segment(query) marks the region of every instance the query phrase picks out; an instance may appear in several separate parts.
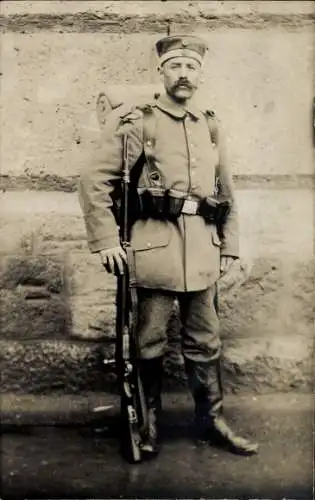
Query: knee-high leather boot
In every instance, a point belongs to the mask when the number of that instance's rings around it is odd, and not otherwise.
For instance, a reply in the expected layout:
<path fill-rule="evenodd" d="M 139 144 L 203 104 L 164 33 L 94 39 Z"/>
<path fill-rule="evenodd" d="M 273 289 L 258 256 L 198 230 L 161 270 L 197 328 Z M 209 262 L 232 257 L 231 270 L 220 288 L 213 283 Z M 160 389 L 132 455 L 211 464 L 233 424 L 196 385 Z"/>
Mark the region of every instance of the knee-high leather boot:
<path fill-rule="evenodd" d="M 143 437 L 143 443 L 141 449 L 144 458 L 147 459 L 154 458 L 159 453 L 160 446 L 158 430 L 160 413 L 161 413 L 161 394 L 162 386 L 163 364 L 163 357 L 141 360 L 140 361 L 140 376 L 142 381 L 144 394 L 148 413 L 148 426 Z"/>
<path fill-rule="evenodd" d="M 185 363 L 189 386 L 195 402 L 195 424 L 197 439 L 224 448 L 233 453 L 240 455 L 252 455 L 257 453 L 258 449 L 258 445 L 249 441 L 233 432 L 223 417 L 223 395 L 219 360 L 212 362 L 197 362 L 189 359 L 185 359 Z"/>

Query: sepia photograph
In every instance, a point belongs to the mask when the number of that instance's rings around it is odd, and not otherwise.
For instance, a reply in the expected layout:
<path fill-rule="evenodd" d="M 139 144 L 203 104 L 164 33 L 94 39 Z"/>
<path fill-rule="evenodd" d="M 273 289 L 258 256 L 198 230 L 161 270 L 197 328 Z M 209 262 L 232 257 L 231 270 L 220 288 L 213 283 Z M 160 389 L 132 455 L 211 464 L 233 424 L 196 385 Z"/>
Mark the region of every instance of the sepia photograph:
<path fill-rule="evenodd" d="M 1 33 L 0 254 L 1 430 L 1 500 L 90 499 L 314 500 L 314 469 L 315 169 L 315 0 L 293 0 L 3 0 L 0 5 Z"/>

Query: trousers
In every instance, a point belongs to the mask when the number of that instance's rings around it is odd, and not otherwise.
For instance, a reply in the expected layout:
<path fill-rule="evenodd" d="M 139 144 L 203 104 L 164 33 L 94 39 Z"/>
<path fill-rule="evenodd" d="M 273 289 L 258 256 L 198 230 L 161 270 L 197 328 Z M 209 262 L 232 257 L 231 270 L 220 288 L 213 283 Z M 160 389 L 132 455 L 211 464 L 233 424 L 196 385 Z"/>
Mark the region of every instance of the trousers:
<path fill-rule="evenodd" d="M 198 362 L 212 362 L 219 359 L 221 351 L 221 342 L 219 332 L 219 321 L 216 309 L 214 305 L 215 291 L 215 284 L 205 290 L 189 292 L 173 292 L 162 290 L 138 288 L 138 303 L 139 311 L 137 332 L 138 336 L 139 354 L 141 359 L 153 359 L 163 356 L 168 346 L 167 326 L 174 307 L 174 300 L 178 300 L 181 325 L 181 347 L 184 358 Z"/>

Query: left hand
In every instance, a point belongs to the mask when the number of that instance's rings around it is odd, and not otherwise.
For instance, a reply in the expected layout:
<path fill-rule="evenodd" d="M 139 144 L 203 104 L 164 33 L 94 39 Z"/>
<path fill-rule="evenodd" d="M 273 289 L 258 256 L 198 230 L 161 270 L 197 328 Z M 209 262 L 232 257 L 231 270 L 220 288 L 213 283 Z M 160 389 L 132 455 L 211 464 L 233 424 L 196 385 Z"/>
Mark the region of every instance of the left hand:
<path fill-rule="evenodd" d="M 220 275 L 222 276 L 226 274 L 230 269 L 235 259 L 234 257 L 230 256 L 221 256 L 220 261 Z"/>

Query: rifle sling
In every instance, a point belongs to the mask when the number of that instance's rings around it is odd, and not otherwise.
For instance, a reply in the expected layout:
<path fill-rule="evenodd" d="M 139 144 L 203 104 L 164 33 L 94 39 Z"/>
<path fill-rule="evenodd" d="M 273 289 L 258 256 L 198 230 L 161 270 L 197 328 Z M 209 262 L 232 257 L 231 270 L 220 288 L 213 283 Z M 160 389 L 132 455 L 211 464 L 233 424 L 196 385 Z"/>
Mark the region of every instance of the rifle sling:
<path fill-rule="evenodd" d="M 138 322 L 138 300 L 137 289 L 136 270 L 134 253 L 132 248 L 129 244 L 125 249 L 127 256 L 128 269 L 129 279 L 129 286 L 131 306 L 131 324 L 132 334 L 134 334 L 135 341 L 137 337 L 135 334 Z M 137 348 L 138 351 L 138 345 Z"/>

